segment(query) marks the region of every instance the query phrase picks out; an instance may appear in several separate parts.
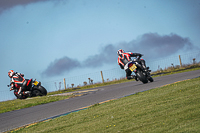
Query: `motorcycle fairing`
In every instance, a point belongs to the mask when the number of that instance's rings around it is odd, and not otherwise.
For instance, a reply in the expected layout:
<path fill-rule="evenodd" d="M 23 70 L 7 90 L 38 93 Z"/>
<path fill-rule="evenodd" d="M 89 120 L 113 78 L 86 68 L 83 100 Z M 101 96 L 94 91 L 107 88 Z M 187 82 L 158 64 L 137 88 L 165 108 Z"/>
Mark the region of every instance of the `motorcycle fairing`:
<path fill-rule="evenodd" d="M 37 86 L 39 82 L 37 81 L 36 80 L 33 84 L 36 86 Z"/>
<path fill-rule="evenodd" d="M 133 71 L 137 69 L 136 62 L 132 61 L 128 63 L 125 65 L 125 70 L 128 69 L 131 71 Z"/>
<path fill-rule="evenodd" d="M 133 64 L 128 68 L 132 71 L 133 71 L 138 68 L 137 67 L 135 64 Z"/>

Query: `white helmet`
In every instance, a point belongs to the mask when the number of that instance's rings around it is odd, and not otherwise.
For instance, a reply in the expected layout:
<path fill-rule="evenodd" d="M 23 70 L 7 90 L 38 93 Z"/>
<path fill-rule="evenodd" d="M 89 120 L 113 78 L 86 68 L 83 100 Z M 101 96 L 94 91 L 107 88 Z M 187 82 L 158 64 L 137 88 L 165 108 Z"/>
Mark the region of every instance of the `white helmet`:
<path fill-rule="evenodd" d="M 124 53 L 124 50 L 120 49 L 117 51 L 118 56 L 123 53 Z"/>
<path fill-rule="evenodd" d="M 11 79 L 12 77 L 12 76 L 16 73 L 12 70 L 11 69 L 8 73 L 8 75 Z"/>

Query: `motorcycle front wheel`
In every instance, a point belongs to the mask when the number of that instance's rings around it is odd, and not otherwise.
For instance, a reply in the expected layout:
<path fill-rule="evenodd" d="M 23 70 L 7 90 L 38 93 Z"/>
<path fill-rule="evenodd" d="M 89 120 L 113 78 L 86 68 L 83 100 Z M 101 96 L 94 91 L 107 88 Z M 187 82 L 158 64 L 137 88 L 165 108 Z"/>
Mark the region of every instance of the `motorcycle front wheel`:
<path fill-rule="evenodd" d="M 149 75 L 148 79 L 151 83 L 152 82 L 155 80 L 150 76 Z"/>

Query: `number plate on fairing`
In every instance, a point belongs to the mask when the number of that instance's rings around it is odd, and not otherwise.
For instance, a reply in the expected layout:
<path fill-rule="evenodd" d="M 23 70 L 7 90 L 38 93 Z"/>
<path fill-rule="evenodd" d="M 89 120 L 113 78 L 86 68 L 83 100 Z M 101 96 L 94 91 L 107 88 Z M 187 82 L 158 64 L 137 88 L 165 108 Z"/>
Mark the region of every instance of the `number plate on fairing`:
<path fill-rule="evenodd" d="M 35 80 L 34 85 L 37 86 L 39 82 L 37 80 L 36 82 Z"/>
<path fill-rule="evenodd" d="M 129 69 L 132 71 L 134 71 L 137 67 L 134 63 Z"/>

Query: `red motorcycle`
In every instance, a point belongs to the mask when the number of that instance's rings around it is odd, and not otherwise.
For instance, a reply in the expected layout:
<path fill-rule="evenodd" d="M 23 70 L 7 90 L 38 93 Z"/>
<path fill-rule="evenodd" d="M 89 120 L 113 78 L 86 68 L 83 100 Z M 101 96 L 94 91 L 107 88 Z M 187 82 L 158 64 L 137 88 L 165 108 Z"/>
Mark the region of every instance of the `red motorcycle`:
<path fill-rule="evenodd" d="M 17 98 L 18 99 L 25 99 L 29 97 L 43 96 L 47 95 L 47 91 L 42 85 L 41 87 L 41 82 L 39 82 L 35 80 L 34 81 L 31 79 L 25 79 L 25 83 L 23 84 L 26 84 L 26 92 L 28 92 L 24 94 L 20 94 L 22 95 L 21 97 L 18 93 L 20 86 L 18 84 L 14 84 L 13 88 L 10 90 L 14 90 L 14 94 Z M 9 85 L 7 86 L 10 87 L 12 83 Z"/>

